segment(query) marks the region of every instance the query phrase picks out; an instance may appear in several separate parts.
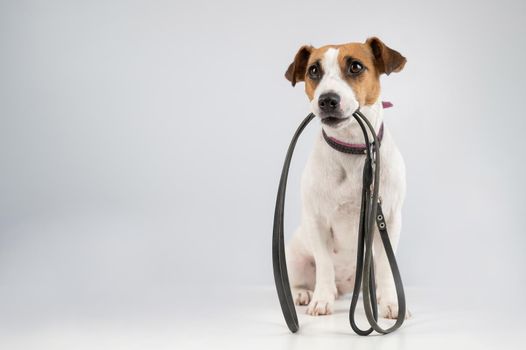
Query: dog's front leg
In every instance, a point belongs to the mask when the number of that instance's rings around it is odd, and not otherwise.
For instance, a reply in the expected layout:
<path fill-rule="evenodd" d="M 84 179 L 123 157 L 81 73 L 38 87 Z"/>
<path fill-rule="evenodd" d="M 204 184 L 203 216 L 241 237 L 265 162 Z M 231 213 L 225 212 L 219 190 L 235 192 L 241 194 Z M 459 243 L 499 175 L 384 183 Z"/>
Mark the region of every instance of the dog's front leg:
<path fill-rule="evenodd" d="M 334 301 L 337 294 L 334 266 L 331 254 L 333 247 L 333 238 L 331 234 L 331 230 L 326 221 L 320 218 L 312 217 L 303 223 L 308 235 L 315 263 L 315 287 L 312 299 L 309 304 L 307 309 L 307 313 L 314 316 L 331 314 L 333 310 Z"/>

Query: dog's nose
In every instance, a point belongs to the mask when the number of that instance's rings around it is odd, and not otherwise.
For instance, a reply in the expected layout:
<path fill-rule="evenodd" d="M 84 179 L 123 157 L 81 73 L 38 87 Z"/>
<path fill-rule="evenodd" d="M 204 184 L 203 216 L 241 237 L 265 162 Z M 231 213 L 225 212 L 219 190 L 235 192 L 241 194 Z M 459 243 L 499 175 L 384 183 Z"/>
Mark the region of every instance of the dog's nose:
<path fill-rule="evenodd" d="M 321 95 L 320 96 L 318 100 L 318 104 L 320 109 L 324 112 L 330 112 L 335 111 L 338 107 L 339 109 L 340 100 L 340 96 L 337 94 L 333 92 L 329 92 Z"/>

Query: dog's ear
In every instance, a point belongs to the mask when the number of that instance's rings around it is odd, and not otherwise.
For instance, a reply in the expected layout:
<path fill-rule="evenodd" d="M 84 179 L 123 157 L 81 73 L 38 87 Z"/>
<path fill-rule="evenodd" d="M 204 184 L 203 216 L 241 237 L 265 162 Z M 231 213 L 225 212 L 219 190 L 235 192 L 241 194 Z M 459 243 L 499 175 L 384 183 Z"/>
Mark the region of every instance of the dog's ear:
<path fill-rule="evenodd" d="M 295 86 L 296 82 L 300 81 L 304 81 L 305 74 L 308 61 L 313 48 L 312 46 L 305 45 L 300 48 L 297 53 L 293 62 L 289 66 L 285 74 L 286 79 L 292 83 L 292 86 Z"/>
<path fill-rule="evenodd" d="M 407 61 L 405 57 L 401 55 L 398 51 L 392 49 L 385 45 L 381 40 L 376 37 L 366 39 L 366 43 L 371 49 L 374 56 L 376 66 L 380 74 L 384 73 L 388 75 L 393 72 L 400 72 L 404 67 Z"/>

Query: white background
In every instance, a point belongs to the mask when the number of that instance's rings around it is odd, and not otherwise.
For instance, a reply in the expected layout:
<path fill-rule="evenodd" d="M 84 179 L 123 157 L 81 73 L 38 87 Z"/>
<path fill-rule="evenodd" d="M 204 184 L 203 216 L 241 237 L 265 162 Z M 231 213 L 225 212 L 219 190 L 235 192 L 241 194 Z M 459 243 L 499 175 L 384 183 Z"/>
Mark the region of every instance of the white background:
<path fill-rule="evenodd" d="M 276 313 L 267 318 L 278 334 L 287 337 L 272 286 L 270 238 L 276 187 L 286 148 L 296 127 L 309 110 L 302 83 L 293 88 L 282 76 L 300 46 L 363 41 L 374 34 L 409 60 L 403 72 L 382 78 L 382 98 L 395 104 L 384 116 L 407 162 L 408 188 L 402 236 L 398 258 L 407 287 L 461 295 L 472 311 L 490 319 L 500 307 L 511 315 L 524 314 L 526 289 L 524 221 L 525 174 L 524 157 L 524 83 L 526 76 L 526 3 L 519 1 L 358 2 L 350 1 L 231 1 L 1 1 L 0 6 L 0 319 L 0 342 L 27 349 L 33 340 L 37 347 L 68 348 L 85 329 L 74 324 L 89 319 L 102 328 L 116 320 L 172 318 L 176 314 L 187 329 L 198 331 L 213 310 L 219 324 L 236 310 L 260 322 L 247 294 L 227 291 L 254 288 L 261 304 Z M 316 121 L 300 141 L 290 177 L 287 207 L 287 232 L 292 232 L 299 220 L 299 177 L 319 125 Z M 417 294 L 433 320 L 435 292 Z M 107 338 L 95 336 L 90 340 L 109 349 L 123 345 L 110 334 Z M 46 333 L 49 325 L 58 325 L 56 337 Z M 423 325 L 416 312 L 412 324 Z M 64 322 L 71 327 L 70 333 L 61 331 Z"/>

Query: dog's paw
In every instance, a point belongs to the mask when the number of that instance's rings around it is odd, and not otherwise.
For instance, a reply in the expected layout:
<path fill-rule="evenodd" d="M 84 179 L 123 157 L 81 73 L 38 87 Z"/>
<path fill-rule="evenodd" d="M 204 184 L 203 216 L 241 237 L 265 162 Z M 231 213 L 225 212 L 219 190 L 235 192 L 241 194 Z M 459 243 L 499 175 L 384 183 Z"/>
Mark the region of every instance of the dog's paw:
<path fill-rule="evenodd" d="M 306 313 L 312 316 L 327 315 L 332 314 L 333 310 L 334 303 L 335 297 L 334 293 L 317 293 L 315 292 L 309 304 Z"/>
<path fill-rule="evenodd" d="M 293 288 L 292 290 L 292 294 L 295 305 L 308 305 L 312 298 L 313 294 L 314 293 L 310 290 L 305 289 L 301 288 Z"/>
<path fill-rule="evenodd" d="M 380 302 L 378 305 L 378 311 L 380 316 L 384 318 L 391 319 L 397 319 L 398 315 L 398 305 L 396 301 L 394 302 L 384 302 L 386 303 Z M 412 317 L 412 315 L 408 309 L 406 307 L 406 312 L 405 319 L 408 319 Z"/>

